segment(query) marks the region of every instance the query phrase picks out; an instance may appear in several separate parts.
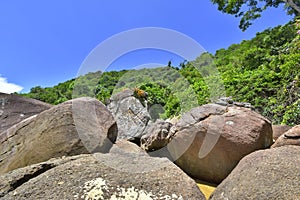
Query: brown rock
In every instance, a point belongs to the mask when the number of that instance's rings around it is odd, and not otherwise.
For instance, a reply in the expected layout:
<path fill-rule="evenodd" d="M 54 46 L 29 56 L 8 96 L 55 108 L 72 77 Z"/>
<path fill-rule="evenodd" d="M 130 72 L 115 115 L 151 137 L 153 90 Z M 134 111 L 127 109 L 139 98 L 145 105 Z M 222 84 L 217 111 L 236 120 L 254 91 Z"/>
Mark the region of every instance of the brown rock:
<path fill-rule="evenodd" d="M 3 196 L 4 196 L 18 187 L 25 183 L 31 179 L 33 179 L 38 176 L 49 170 L 65 163 L 67 163 L 73 160 L 77 160 L 77 159 L 86 157 L 89 155 L 87 154 L 82 154 L 84 155 L 79 155 L 70 157 L 54 158 L 49 160 L 45 162 L 40 163 L 21 168 L 16 169 L 2 175 L 0 175 L 0 199 L 4 199 Z"/>
<path fill-rule="evenodd" d="M 80 98 L 70 101 L 68 101 L 43 112 L 38 115 L 27 119 L 17 124 L 5 131 L 1 133 L 0 140 L 0 151 L 1 155 L 0 164 L 0 174 L 4 173 L 17 168 L 23 167 L 28 165 L 45 161 L 51 158 L 93 152 L 108 152 L 109 148 L 112 144 L 111 141 L 115 141 L 117 134 L 116 124 L 111 114 L 102 103 L 95 99 L 89 98 Z"/>
<path fill-rule="evenodd" d="M 0 133 L 21 121 L 29 117 L 37 114 L 52 107 L 52 105 L 33 99 L 27 98 L 17 95 L 0 93 Z"/>
<path fill-rule="evenodd" d="M 269 121 L 257 113 L 246 108 L 240 107 L 227 107 L 215 104 L 210 104 L 195 108 L 185 114 L 175 126 L 177 131 L 170 142 L 167 147 L 174 160 L 177 165 L 190 175 L 198 179 L 213 183 L 220 183 L 233 169 L 242 158 L 255 150 L 268 148 L 272 143 L 272 129 Z"/>
<path fill-rule="evenodd" d="M 276 141 L 282 134 L 286 132 L 293 127 L 286 125 L 272 125 L 273 135 L 273 140 Z"/>
<path fill-rule="evenodd" d="M 168 144 L 175 132 L 172 132 L 171 127 L 173 126 L 171 123 L 163 121 L 164 120 L 157 120 L 156 122 L 148 126 L 145 131 L 145 135 L 142 136 L 141 141 L 141 148 L 145 150 L 146 151 L 150 152 L 154 150 L 160 149 L 164 147 Z"/>
<path fill-rule="evenodd" d="M 300 125 L 298 125 L 293 127 L 286 132 L 280 136 L 272 146 L 272 148 L 278 147 L 286 145 L 296 145 L 300 146 Z"/>
<path fill-rule="evenodd" d="M 177 199 L 204 200 L 205 198 L 198 188 L 194 180 L 189 177 L 176 166 L 166 158 L 154 158 L 137 154 L 132 155 L 106 154 L 97 153 L 92 155 L 79 156 L 68 158 L 61 160 L 54 160 L 15 170 L 9 173 L 0 176 L 0 197 L 6 200 L 25 199 L 47 199 L 51 200 L 70 199 L 92 199 L 96 200 L 105 199 L 138 199 L 142 200 L 153 199 Z"/>
<path fill-rule="evenodd" d="M 257 151 L 243 158 L 231 173 L 216 189 L 211 196 L 209 200 L 218 200 L 222 199 L 239 200 L 239 199 L 248 200 L 258 199 L 263 200 L 275 199 L 278 200 L 300 200 L 300 194 L 299 186 L 300 180 L 300 147 L 291 145 L 272 149 Z"/>
<path fill-rule="evenodd" d="M 116 153 L 120 154 L 133 153 L 138 154 L 149 155 L 146 152 L 137 145 L 136 144 L 129 141 L 122 139 L 124 140 L 117 140 L 110 150 L 109 153 Z"/>

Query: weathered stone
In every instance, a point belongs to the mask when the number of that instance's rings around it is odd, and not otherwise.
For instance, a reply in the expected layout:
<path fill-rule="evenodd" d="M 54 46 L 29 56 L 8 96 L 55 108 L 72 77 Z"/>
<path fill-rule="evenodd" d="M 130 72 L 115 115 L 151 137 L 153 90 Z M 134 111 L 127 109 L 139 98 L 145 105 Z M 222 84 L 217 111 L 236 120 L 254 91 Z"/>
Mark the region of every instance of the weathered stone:
<path fill-rule="evenodd" d="M 0 133 L 21 121 L 27 118 L 37 114 L 52 107 L 51 105 L 37 100 L 23 97 L 18 95 L 12 94 L 8 94 L 0 93 Z"/>
<path fill-rule="evenodd" d="M 34 178 L 51 169 L 63 164 L 79 158 L 83 158 L 88 156 L 88 154 L 82 154 L 84 155 L 79 155 L 70 157 L 54 158 L 49 160 L 45 162 L 40 163 L 21 168 L 16 169 L 2 175 L 0 175 L 0 199 L 4 199 L 3 196 L 14 190 L 18 187 Z"/>
<path fill-rule="evenodd" d="M 68 101 L 43 112 L 37 115 L 27 119 L 17 124 L 0 134 L 0 174 L 7 172 L 14 169 L 36 163 L 42 162 L 54 157 L 59 157 L 69 155 L 75 155 L 92 152 L 108 152 L 110 147 L 117 137 L 117 129 L 116 124 L 111 114 L 102 103 L 95 99 L 89 98 L 81 98 L 70 101 Z"/>
<path fill-rule="evenodd" d="M 255 109 L 251 104 L 252 103 L 244 102 L 237 102 L 233 101 L 231 97 L 222 97 L 215 102 L 215 103 L 222 106 L 226 106 L 231 107 L 231 106 L 244 107 L 252 110 L 256 110 Z"/>
<path fill-rule="evenodd" d="M 24 199 L 47 199 L 51 200 L 70 199 L 92 199 L 96 200 L 107 199 L 135 199 L 144 200 L 151 199 L 155 200 L 162 199 L 179 199 L 204 200 L 205 198 L 198 188 L 195 182 L 170 161 L 164 158 L 154 158 L 138 154 L 127 156 L 116 154 L 105 154 L 96 153 L 96 154 L 66 158 L 62 161 L 53 160 L 32 166 L 25 167 L 0 176 L 0 193 L 3 199 L 7 200 Z M 27 177 L 26 179 L 21 177 Z"/>
<path fill-rule="evenodd" d="M 220 183 L 232 170 L 243 157 L 256 150 L 268 148 L 272 143 L 272 129 L 269 121 L 257 113 L 249 109 L 241 107 L 232 107 L 222 106 L 215 104 L 210 104 L 195 108 L 183 115 L 179 122 L 175 126 L 175 134 L 167 146 L 169 152 L 177 165 L 190 175 L 195 178 L 213 183 Z"/>
<path fill-rule="evenodd" d="M 293 127 L 286 125 L 272 125 L 273 135 L 273 141 L 276 141 L 282 134 L 286 132 Z"/>
<path fill-rule="evenodd" d="M 149 113 L 148 113 L 146 105 L 143 105 L 140 100 L 134 97 L 134 91 L 127 89 L 111 97 L 110 102 L 107 107 L 110 110 L 118 124 L 118 139 L 139 140 L 142 136 L 146 127 L 147 127 L 150 117 Z"/>
<path fill-rule="evenodd" d="M 127 153 L 131 153 L 147 155 L 148 157 L 148 154 L 142 149 L 137 145 L 136 144 L 129 141 L 122 139 L 124 140 L 120 139 L 122 140 L 117 140 L 115 144 L 112 147 L 109 152 L 110 153 L 116 153 L 120 154 Z"/>
<path fill-rule="evenodd" d="M 209 200 L 217 200 L 224 199 L 237 200 L 241 199 L 246 200 L 251 200 L 255 199 L 266 200 L 272 199 L 281 200 L 288 200 L 286 199 L 296 200 L 300 200 L 300 192 L 299 188 L 300 178 L 300 147 L 290 145 L 292 146 L 285 146 L 277 148 L 257 151 L 243 158 L 231 173 L 216 189 L 211 196 Z"/>
<path fill-rule="evenodd" d="M 168 122 L 166 122 L 162 120 L 157 120 L 156 122 L 148 126 L 145 131 L 145 135 L 142 136 L 141 141 L 141 148 L 149 152 L 160 149 L 164 147 L 168 144 L 175 132 L 171 130 L 172 124 Z"/>
<path fill-rule="evenodd" d="M 298 125 L 293 127 L 286 132 L 280 136 L 272 146 L 272 148 L 278 147 L 286 145 L 296 145 L 300 146 L 300 125 Z"/>

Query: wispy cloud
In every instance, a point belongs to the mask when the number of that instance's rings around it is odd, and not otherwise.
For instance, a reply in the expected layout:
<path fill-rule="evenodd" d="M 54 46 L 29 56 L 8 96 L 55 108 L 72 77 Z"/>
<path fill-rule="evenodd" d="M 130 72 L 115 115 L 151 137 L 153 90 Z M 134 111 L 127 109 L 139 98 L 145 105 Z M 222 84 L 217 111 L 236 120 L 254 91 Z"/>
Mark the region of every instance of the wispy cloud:
<path fill-rule="evenodd" d="M 19 92 L 24 88 L 20 86 L 13 83 L 8 83 L 7 79 L 0 74 L 0 92 L 4 93 L 8 93 L 8 94 L 16 92 Z"/>

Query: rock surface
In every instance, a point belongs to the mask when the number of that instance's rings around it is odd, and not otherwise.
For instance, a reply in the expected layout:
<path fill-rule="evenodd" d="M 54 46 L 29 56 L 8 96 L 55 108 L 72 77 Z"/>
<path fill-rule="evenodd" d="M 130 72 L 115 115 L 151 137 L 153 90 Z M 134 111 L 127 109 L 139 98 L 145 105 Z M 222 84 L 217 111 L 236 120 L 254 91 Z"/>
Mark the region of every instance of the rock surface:
<path fill-rule="evenodd" d="M 230 107 L 232 106 L 237 107 L 243 107 L 248 108 L 252 110 L 255 110 L 254 106 L 251 105 L 251 103 L 245 102 L 240 102 L 232 101 L 234 100 L 230 97 L 222 97 L 215 102 L 215 103 L 219 105 Z"/>
<path fill-rule="evenodd" d="M 110 110 L 118 124 L 118 139 L 137 140 L 139 141 L 143 134 L 145 129 L 147 126 L 150 119 L 150 114 L 148 113 L 146 105 L 143 105 L 140 100 L 134 97 L 134 91 L 127 89 L 111 97 L 110 102 L 107 107 Z"/>
<path fill-rule="evenodd" d="M 224 199 L 237 200 L 241 199 L 246 200 L 251 200 L 255 199 L 266 200 L 272 199 L 281 200 L 285 200 L 289 199 L 294 200 L 300 200 L 300 194 L 299 186 L 300 180 L 300 147 L 296 146 L 285 146 L 277 148 L 257 151 L 243 158 L 237 166 L 227 178 L 219 185 L 210 198 L 212 200 L 217 200 Z"/>
<path fill-rule="evenodd" d="M 110 153 L 116 153 L 120 154 L 125 153 L 130 153 L 141 154 L 147 156 L 149 156 L 146 151 L 142 150 L 139 146 L 133 143 L 123 139 L 124 140 L 120 139 L 122 140 L 117 140 L 115 144 L 112 147 L 109 152 Z"/>
<path fill-rule="evenodd" d="M 272 143 L 272 129 L 269 121 L 257 113 L 246 108 L 240 107 L 228 107 L 215 104 L 209 104 L 193 109 L 185 114 L 175 126 L 175 133 L 167 147 L 176 164 L 192 177 L 212 183 L 220 183 L 233 169 L 242 158 L 255 150 L 268 148 Z"/>
<path fill-rule="evenodd" d="M 149 152 L 165 147 L 169 142 L 175 133 L 176 132 L 171 129 L 173 125 L 169 122 L 166 122 L 162 120 L 158 120 L 154 123 L 153 123 L 147 127 L 145 131 L 145 135 L 142 136 L 141 141 L 141 148 Z"/>
<path fill-rule="evenodd" d="M 273 135 L 273 141 L 276 141 L 279 137 L 293 127 L 286 125 L 272 125 Z"/>
<path fill-rule="evenodd" d="M 116 124 L 111 114 L 102 103 L 95 99 L 89 98 L 78 98 L 80 99 L 71 100 L 56 106 L 37 115 L 27 119 L 17 124 L 0 134 L 0 175 L 11 170 L 32 164 L 42 162 L 54 157 L 59 157 L 69 155 L 75 155 L 92 152 L 108 152 L 110 147 L 117 137 L 117 129 Z"/>
<path fill-rule="evenodd" d="M 37 114 L 52 107 L 52 105 L 33 99 L 27 98 L 20 96 L 12 94 L 8 94 L 0 93 L 0 133 L 21 121 L 29 117 Z"/>
<path fill-rule="evenodd" d="M 69 157 L 58 158 L 56 159 L 54 158 L 49 160 L 45 162 L 40 163 L 21 168 L 16 169 L 4 174 L 0 175 L 0 199 L 5 199 L 4 196 L 10 192 L 14 190 L 23 184 L 40 175 L 49 170 L 65 163 L 67 163 L 73 160 L 76 160 L 80 158 L 84 158 L 88 157 L 88 153 L 84 155 L 80 155 Z"/>
<path fill-rule="evenodd" d="M 82 155 L 69 158 L 55 159 L 42 163 L 15 170 L 0 176 L 0 195 L 1 199 L 9 200 L 22 199 L 47 199 L 51 200 L 70 199 L 91 199 L 95 200 L 106 199 L 127 199 L 150 200 L 167 199 L 174 200 L 179 199 L 204 200 L 205 198 L 198 188 L 195 182 L 170 161 L 165 158 L 153 158 L 137 154 L 131 156 L 116 154 L 105 154 L 97 153 L 92 155 Z M 142 172 L 138 170 L 145 168 Z"/>
<path fill-rule="evenodd" d="M 272 148 L 278 147 L 286 145 L 296 145 L 300 146 L 300 125 L 297 125 L 290 129 L 279 137 L 276 141 L 272 146 Z"/>

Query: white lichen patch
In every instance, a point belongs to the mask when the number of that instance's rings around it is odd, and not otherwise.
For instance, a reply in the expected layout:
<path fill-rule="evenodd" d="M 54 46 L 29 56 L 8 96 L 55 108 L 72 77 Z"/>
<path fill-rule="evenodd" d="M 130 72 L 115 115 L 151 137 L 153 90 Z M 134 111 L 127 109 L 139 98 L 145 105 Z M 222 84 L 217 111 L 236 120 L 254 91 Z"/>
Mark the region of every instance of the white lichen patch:
<path fill-rule="evenodd" d="M 123 188 L 120 188 L 120 192 L 116 193 L 118 194 L 114 193 L 111 197 L 110 200 L 117 200 L 121 199 L 130 200 L 150 200 L 154 199 L 151 197 L 153 196 L 150 191 L 150 194 L 143 190 L 138 190 L 133 187 L 127 189 Z"/>
<path fill-rule="evenodd" d="M 97 178 L 97 179 L 92 180 L 85 183 L 83 189 L 84 189 L 84 193 L 81 197 L 82 199 L 89 200 L 102 200 L 106 199 L 115 200 L 154 200 L 159 199 L 174 200 L 183 199 L 181 195 L 172 194 L 171 196 L 167 195 L 159 194 L 153 194 L 152 192 L 148 192 L 144 190 L 139 190 L 134 187 L 126 188 L 118 186 L 110 186 L 105 180 L 101 178 Z M 108 198 L 110 191 L 111 191 L 110 197 Z M 106 198 L 103 197 L 105 196 Z"/>
<path fill-rule="evenodd" d="M 226 125 L 231 125 L 229 126 L 234 125 L 234 122 L 232 121 L 226 121 Z"/>
<path fill-rule="evenodd" d="M 103 190 L 107 190 L 108 188 L 105 181 L 101 178 L 97 178 L 97 179 L 86 182 L 84 186 L 84 199 L 87 200 L 95 200 L 97 199 L 102 200 L 103 198 L 103 194 L 104 194 Z"/>

